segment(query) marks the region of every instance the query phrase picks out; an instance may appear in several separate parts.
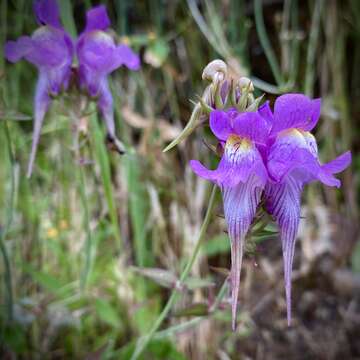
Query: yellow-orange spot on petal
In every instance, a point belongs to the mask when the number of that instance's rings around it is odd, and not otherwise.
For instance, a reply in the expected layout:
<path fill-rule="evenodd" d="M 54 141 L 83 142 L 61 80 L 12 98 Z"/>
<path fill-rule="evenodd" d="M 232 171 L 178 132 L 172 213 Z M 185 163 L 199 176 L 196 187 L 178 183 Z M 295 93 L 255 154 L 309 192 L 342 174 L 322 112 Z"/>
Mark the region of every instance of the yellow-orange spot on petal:
<path fill-rule="evenodd" d="M 294 128 L 290 128 L 292 129 L 287 129 L 283 131 L 279 134 L 279 137 L 294 136 L 294 137 L 303 138 L 303 135 L 301 130 Z"/>
<path fill-rule="evenodd" d="M 231 161 L 235 163 L 241 160 L 244 156 L 246 157 L 251 153 L 253 149 L 253 145 L 251 141 L 251 140 L 248 139 L 237 135 L 230 135 L 227 140 L 225 147 L 225 151 L 224 152 L 226 157 Z"/>
<path fill-rule="evenodd" d="M 251 149 L 252 147 L 252 143 L 249 139 L 232 134 L 232 135 L 229 136 L 226 143 L 226 146 L 232 147 L 236 147 L 237 151 L 238 150 L 246 151 Z"/>

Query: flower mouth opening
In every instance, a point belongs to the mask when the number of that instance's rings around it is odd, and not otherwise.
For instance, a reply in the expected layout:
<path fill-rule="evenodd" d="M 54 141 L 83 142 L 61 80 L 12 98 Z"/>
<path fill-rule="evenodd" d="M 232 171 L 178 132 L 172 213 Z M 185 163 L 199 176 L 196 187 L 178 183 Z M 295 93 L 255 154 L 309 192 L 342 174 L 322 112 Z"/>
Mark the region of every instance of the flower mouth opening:
<path fill-rule="evenodd" d="M 253 144 L 251 140 L 245 137 L 242 137 L 238 135 L 233 134 L 228 137 L 228 138 L 225 145 L 225 152 L 227 156 L 229 159 L 233 159 L 240 154 L 242 154 L 247 153 L 251 151 L 253 147 Z"/>
<path fill-rule="evenodd" d="M 236 149 L 236 151 L 239 150 L 249 150 L 252 146 L 252 141 L 249 139 L 245 137 L 242 137 L 238 135 L 233 134 L 229 136 L 226 142 L 226 144 Z"/>

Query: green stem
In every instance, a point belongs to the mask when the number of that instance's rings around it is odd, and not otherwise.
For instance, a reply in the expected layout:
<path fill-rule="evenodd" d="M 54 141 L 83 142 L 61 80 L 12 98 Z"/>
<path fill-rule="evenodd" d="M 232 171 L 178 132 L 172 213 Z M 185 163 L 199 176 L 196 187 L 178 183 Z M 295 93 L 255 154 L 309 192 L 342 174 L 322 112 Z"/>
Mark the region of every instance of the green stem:
<path fill-rule="evenodd" d="M 121 236 L 120 227 L 115 200 L 113 185 L 111 179 L 111 168 L 109 156 L 104 143 L 103 139 L 104 135 L 98 123 L 97 117 L 94 113 L 91 117 L 92 134 L 93 138 L 94 147 L 96 155 L 101 171 L 100 173 L 103 185 L 105 196 L 107 203 L 109 211 L 110 220 L 112 224 L 112 228 L 115 239 L 117 243 L 118 249 L 120 252 L 123 248 L 123 241 Z"/>
<path fill-rule="evenodd" d="M 295 87 L 298 73 L 299 70 L 300 40 L 298 37 L 298 5 L 297 0 L 293 0 L 292 5 L 291 17 L 292 23 L 292 32 L 293 36 L 291 48 L 291 64 L 289 82 L 294 88 Z"/>
<path fill-rule="evenodd" d="M 324 0 L 320 0 L 315 3 L 315 7 L 312 19 L 311 26 L 309 41 L 307 54 L 306 65 L 305 87 L 304 91 L 307 96 L 312 97 L 313 93 L 313 89 L 315 74 L 315 64 L 314 64 L 319 35 L 321 14 L 324 2 Z"/>
<path fill-rule="evenodd" d="M 199 236 L 191 257 L 188 262 L 181 275 L 179 280 L 180 286 L 186 280 L 199 253 L 201 246 L 203 240 L 209 224 L 211 218 L 211 214 L 214 207 L 215 201 L 216 189 L 217 191 L 216 185 L 214 185 L 211 194 L 207 211 L 202 225 L 200 231 Z M 139 358 L 139 357 L 146 348 L 149 343 L 153 338 L 155 334 L 169 313 L 171 309 L 178 299 L 180 294 L 176 289 L 174 289 L 163 310 L 157 319 L 147 336 L 141 339 L 137 345 L 135 350 L 130 360 L 135 360 Z"/>
<path fill-rule="evenodd" d="M 63 0 L 59 2 L 61 15 L 61 19 L 64 25 L 65 29 L 69 32 L 71 36 L 75 39 L 77 35 L 77 31 L 76 27 L 72 10 L 72 5 L 70 0 Z"/>
<path fill-rule="evenodd" d="M 10 134 L 7 123 L 5 120 L 4 124 L 5 130 L 5 134 L 7 142 L 9 157 L 11 169 L 11 180 L 10 199 L 10 203 L 8 211 L 8 215 L 6 223 L 3 229 L 0 233 L 0 249 L 3 258 L 5 271 L 5 286 L 7 290 L 7 299 L 6 299 L 8 311 L 8 317 L 11 322 L 13 315 L 13 300 L 12 281 L 12 277 L 11 266 L 9 256 L 6 249 L 5 242 L 6 236 L 11 225 L 13 216 L 13 212 L 15 195 L 15 189 L 14 164 L 14 158 L 11 146 L 11 139 Z"/>
<path fill-rule="evenodd" d="M 85 262 L 81 277 L 81 289 L 84 290 L 89 275 L 91 270 L 91 260 L 92 236 L 90 227 L 90 223 L 89 210 L 87 201 L 86 196 L 86 184 L 83 165 L 79 165 L 79 189 L 81 201 L 83 208 L 83 221 L 87 236 L 84 246 L 85 248 Z"/>
<path fill-rule="evenodd" d="M 262 7 L 262 0 L 255 0 L 255 18 L 256 28 L 259 38 L 261 44 L 263 48 L 268 61 L 275 79 L 278 85 L 283 85 L 283 80 L 278 63 L 273 50 L 271 44 L 267 35 L 264 23 Z"/>

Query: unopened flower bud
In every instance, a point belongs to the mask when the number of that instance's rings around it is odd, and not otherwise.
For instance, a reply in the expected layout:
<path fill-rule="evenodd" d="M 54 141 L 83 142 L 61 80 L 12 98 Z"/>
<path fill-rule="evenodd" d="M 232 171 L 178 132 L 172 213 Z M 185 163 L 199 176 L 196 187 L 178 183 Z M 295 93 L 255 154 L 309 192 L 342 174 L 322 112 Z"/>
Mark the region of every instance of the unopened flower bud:
<path fill-rule="evenodd" d="M 254 87 L 252 82 L 249 78 L 245 77 L 240 77 L 240 79 L 238 81 L 238 85 L 241 90 L 248 89 L 248 93 L 249 91 L 250 93 L 254 91 Z"/>
<path fill-rule="evenodd" d="M 202 75 L 202 79 L 205 80 L 212 82 L 216 82 L 224 80 L 226 76 L 227 72 L 227 66 L 225 62 L 219 59 L 215 60 L 214 60 L 207 65 L 204 69 Z"/>

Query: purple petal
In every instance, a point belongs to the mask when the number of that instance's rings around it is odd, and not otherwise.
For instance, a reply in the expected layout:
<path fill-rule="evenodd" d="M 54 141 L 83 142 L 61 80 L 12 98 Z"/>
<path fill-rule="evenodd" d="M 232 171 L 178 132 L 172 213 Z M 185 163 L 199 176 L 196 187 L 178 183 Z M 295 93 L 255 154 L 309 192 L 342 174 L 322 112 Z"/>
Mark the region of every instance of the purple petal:
<path fill-rule="evenodd" d="M 57 2 L 56 0 L 38 0 L 34 2 L 34 11 L 37 20 L 39 24 L 44 25 L 49 25 L 62 30 Z"/>
<path fill-rule="evenodd" d="M 115 43 L 112 37 L 107 33 L 100 31 L 95 31 L 90 33 L 86 33 L 81 36 L 77 44 L 77 53 L 80 66 L 86 66 L 91 73 L 92 71 L 92 76 L 96 76 L 96 74 L 103 75 L 108 74 L 118 67 L 116 49 Z"/>
<path fill-rule="evenodd" d="M 85 32 L 88 32 L 96 30 L 107 30 L 110 25 L 110 20 L 108 16 L 106 8 L 104 5 L 100 5 L 88 11 L 87 10 L 86 19 L 86 25 Z"/>
<path fill-rule="evenodd" d="M 274 120 L 274 116 L 270 107 L 270 102 L 268 101 L 267 100 L 264 104 L 259 107 L 258 111 L 261 116 L 266 120 L 269 125 L 273 125 L 272 124 Z"/>
<path fill-rule="evenodd" d="M 308 135 L 304 136 L 305 135 L 296 129 L 285 132 L 279 136 L 271 147 L 269 151 L 267 162 L 267 167 L 269 175 L 275 182 L 279 183 L 283 182 L 286 177 L 291 174 L 304 183 L 308 183 L 317 179 L 329 186 L 340 187 L 340 181 L 334 177 L 331 173 L 325 171 L 322 167 L 314 153 L 314 149 L 309 145 Z"/>
<path fill-rule="evenodd" d="M 209 121 L 210 127 L 212 131 L 217 138 L 217 139 L 222 141 L 226 141 L 230 135 L 234 132 L 233 130 L 231 117 L 225 112 L 219 110 L 215 110 L 210 113 L 210 119 Z"/>
<path fill-rule="evenodd" d="M 283 130 L 294 128 L 300 129 L 305 131 L 309 131 L 314 128 L 320 116 L 321 101 L 320 99 L 310 100 L 307 96 L 300 94 L 288 94 L 278 97 L 275 103 L 273 127 L 270 134 L 274 135 Z"/>
<path fill-rule="evenodd" d="M 18 61 L 22 58 L 26 56 L 33 48 L 32 47 L 32 41 L 30 37 L 26 36 L 22 36 L 16 41 L 8 41 L 5 45 L 5 58 L 9 61 L 14 63 Z"/>
<path fill-rule="evenodd" d="M 256 112 L 245 112 L 238 115 L 234 121 L 234 128 L 235 134 L 245 137 L 253 141 L 258 144 L 266 144 L 270 130 L 270 128 L 265 119 Z"/>
<path fill-rule="evenodd" d="M 328 173 L 332 174 L 341 172 L 345 169 L 350 165 L 352 156 L 350 151 L 346 152 L 335 159 L 326 164 L 322 165 L 322 169 Z"/>
<path fill-rule="evenodd" d="M 31 177 L 33 165 L 35 158 L 40 137 L 41 131 L 42 126 L 44 118 L 49 106 L 50 102 L 50 98 L 48 94 L 48 80 L 46 74 L 40 73 L 36 88 L 34 106 L 34 126 L 32 140 L 32 145 L 31 152 L 28 165 L 27 176 L 28 178 Z"/>
<path fill-rule="evenodd" d="M 43 27 L 37 30 L 33 35 L 31 39 L 31 46 L 28 44 L 29 51 L 24 55 L 26 60 L 32 63 L 39 68 L 43 67 L 48 68 L 56 68 L 64 66 L 71 66 L 72 61 L 73 49 L 71 40 L 65 32 L 53 28 Z"/>
<path fill-rule="evenodd" d="M 126 45 L 122 44 L 116 48 L 116 66 L 114 69 L 122 65 L 125 65 L 128 69 L 136 71 L 140 69 L 140 59 L 138 55 L 131 50 L 131 48 Z"/>
<path fill-rule="evenodd" d="M 261 155 L 253 143 L 246 139 L 233 135 L 231 135 L 225 144 L 224 153 L 216 170 L 208 170 L 199 162 L 195 160 L 191 160 L 190 164 L 194 172 L 199 176 L 215 183 L 222 188 L 225 187 L 233 187 L 237 185 L 241 182 L 246 182 L 251 174 L 256 174 L 259 179 L 264 183 L 267 181 L 267 174 Z"/>
<path fill-rule="evenodd" d="M 264 185 L 264 183 L 254 174 L 249 177 L 245 183 L 240 183 L 234 187 L 223 187 L 222 192 L 223 197 L 225 218 L 228 226 L 228 230 L 231 243 L 231 292 L 232 314 L 232 329 L 236 330 L 236 322 L 238 298 L 240 283 L 240 276 L 243 251 L 243 246 L 245 238 L 256 212 L 257 207 L 259 203 Z"/>
<path fill-rule="evenodd" d="M 290 327 L 291 319 L 291 279 L 296 238 L 297 234 L 300 216 L 300 200 L 302 189 L 302 183 L 289 175 L 284 182 L 280 184 L 270 184 L 269 182 L 265 188 L 266 207 L 270 214 L 272 214 L 279 225 L 282 244 L 284 267 L 284 274 L 287 310 L 287 318 L 288 324 Z"/>

